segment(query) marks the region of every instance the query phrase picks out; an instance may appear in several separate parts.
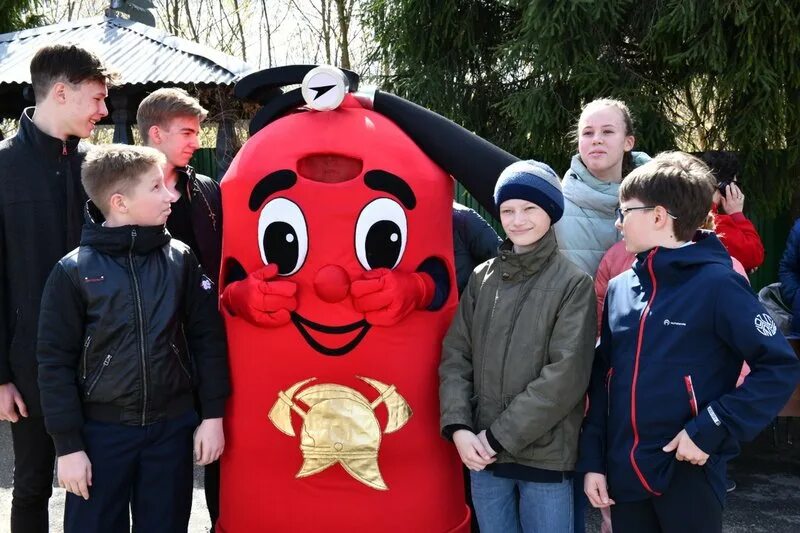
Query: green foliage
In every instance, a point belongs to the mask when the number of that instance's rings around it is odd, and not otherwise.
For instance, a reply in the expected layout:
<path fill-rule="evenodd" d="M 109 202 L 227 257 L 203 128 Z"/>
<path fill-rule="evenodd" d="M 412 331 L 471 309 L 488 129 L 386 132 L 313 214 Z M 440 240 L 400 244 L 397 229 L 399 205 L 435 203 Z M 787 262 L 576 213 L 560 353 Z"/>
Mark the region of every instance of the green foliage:
<path fill-rule="evenodd" d="M 508 28 L 518 15 L 500 3 L 470 0 L 371 0 L 365 8 L 367 24 L 374 28 L 377 46 L 376 57 L 390 74 L 380 81 L 381 85 L 454 119 L 480 134 L 498 140 L 498 133 L 505 145 L 513 139 L 512 134 L 502 138 L 503 129 L 496 119 L 499 113 L 492 107 L 499 104 L 505 95 L 504 73 L 495 50 L 506 37 L 502 28 Z"/>
<path fill-rule="evenodd" d="M 750 206 L 767 215 L 787 206 L 798 174 L 800 120 L 800 13 L 793 2 L 769 0 L 368 0 L 364 23 L 374 32 L 384 76 L 379 84 L 449 117 L 521 157 L 536 157 L 564 171 L 575 148 L 570 138 L 582 105 L 596 98 L 610 96 L 626 101 L 636 117 L 637 148 L 652 153 L 673 147 L 691 151 L 718 149 L 739 151 L 743 156 Z M 763 173 L 776 167 L 773 150 L 783 151 L 779 172 Z"/>
<path fill-rule="evenodd" d="M 5 33 L 33 27 L 37 26 L 41 20 L 41 15 L 33 14 L 30 12 L 39 4 L 38 0 L 0 0 L 0 33 Z"/>

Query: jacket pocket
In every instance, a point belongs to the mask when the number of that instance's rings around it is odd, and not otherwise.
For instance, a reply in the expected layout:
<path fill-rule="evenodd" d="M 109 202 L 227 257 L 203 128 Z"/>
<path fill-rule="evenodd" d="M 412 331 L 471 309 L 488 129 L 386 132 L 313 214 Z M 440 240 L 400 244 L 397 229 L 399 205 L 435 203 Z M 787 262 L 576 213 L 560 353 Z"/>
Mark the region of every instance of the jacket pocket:
<path fill-rule="evenodd" d="M 559 424 L 549 430 L 532 443 L 533 447 L 546 448 L 550 448 L 556 438 L 559 431 Z"/>
<path fill-rule="evenodd" d="M 86 341 L 85 339 L 84 344 L 82 355 L 83 375 L 83 379 L 85 383 L 87 377 L 88 367 L 88 363 L 87 358 L 92 339 L 92 335 L 87 335 Z"/>
<path fill-rule="evenodd" d="M 191 385 L 192 381 L 192 376 L 189 370 L 189 365 L 184 361 L 178 348 L 175 343 L 170 343 L 171 348 L 176 357 L 183 372 Z"/>
<path fill-rule="evenodd" d="M 687 393 L 689 403 L 692 415 L 697 418 L 698 414 L 698 406 L 694 388 L 691 375 L 685 375 L 684 378 L 684 382 Z"/>
<path fill-rule="evenodd" d="M 102 363 L 99 367 L 94 373 L 89 386 L 86 391 L 86 397 L 89 398 L 100 380 L 105 370 L 110 364 L 113 358 L 112 354 L 108 353 Z"/>

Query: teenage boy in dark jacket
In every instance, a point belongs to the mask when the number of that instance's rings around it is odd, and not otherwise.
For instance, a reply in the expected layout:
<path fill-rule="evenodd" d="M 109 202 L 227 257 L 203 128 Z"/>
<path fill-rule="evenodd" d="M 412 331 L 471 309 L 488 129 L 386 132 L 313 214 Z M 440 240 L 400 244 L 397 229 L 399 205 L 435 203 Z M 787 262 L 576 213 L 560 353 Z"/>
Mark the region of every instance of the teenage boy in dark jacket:
<path fill-rule="evenodd" d="M 224 329 L 217 308 L 217 294 L 188 246 L 171 238 L 164 226 L 174 197 L 166 188 L 161 170 L 165 157 L 154 149 L 109 144 L 88 154 L 82 170 L 84 189 L 106 220 L 85 225 L 79 247 L 59 261 L 47 281 L 43 295 L 38 347 L 39 383 L 46 426 L 56 445 L 59 483 L 68 490 L 65 513 L 65 532 L 128 531 L 129 506 L 136 530 L 155 532 L 185 531 L 188 527 L 192 489 L 192 435 L 197 422 L 192 388 L 198 388 L 203 418 L 193 441 L 198 465 L 216 461 L 224 448 L 222 418 L 229 387 Z"/>
<path fill-rule="evenodd" d="M 180 88 L 162 88 L 153 92 L 141 102 L 137 112 L 137 122 L 142 144 L 157 149 L 165 155 L 166 163 L 163 169 L 166 187 L 177 197 L 172 206 L 172 212 L 167 221 L 167 229 L 174 238 L 188 244 L 211 279 L 217 282 L 221 259 L 222 215 L 221 200 L 219 184 L 210 177 L 197 173 L 189 164 L 191 157 L 200 146 L 199 139 L 201 124 L 207 115 L 207 110 L 200 105 L 199 101 Z"/>
<path fill-rule="evenodd" d="M 108 114 L 104 101 L 108 93 L 107 84 L 115 78 L 92 53 L 76 45 L 47 45 L 35 54 L 30 64 L 31 78 L 37 106 L 23 110 L 17 134 L 0 143 L 0 420 L 10 420 L 14 451 L 14 482 L 10 530 L 15 533 L 43 533 L 49 530 L 48 500 L 52 492 L 54 454 L 52 441 L 46 433 L 39 400 L 35 346 L 40 302 L 45 280 L 59 258 L 78 245 L 85 197 L 80 181 L 80 166 L 87 148 L 80 140 L 91 135 L 96 123 Z"/>
<path fill-rule="evenodd" d="M 594 507 L 610 507 L 614 532 L 720 533 L 727 461 L 739 453 L 739 441 L 753 439 L 785 403 L 800 377 L 800 364 L 784 337 L 751 291 L 745 278 L 732 269 L 730 256 L 713 232 L 694 233 L 706 217 L 715 185 L 707 167 L 695 157 L 680 153 L 666 153 L 633 171 L 621 184 L 617 226 L 623 233 L 627 249 L 638 255 L 634 267 L 610 281 L 590 388 L 590 409 L 581 435 L 579 469 L 586 472 L 585 491 Z M 753 370 L 739 389 L 735 386 L 744 360 Z"/>
<path fill-rule="evenodd" d="M 219 184 L 209 177 L 199 174 L 188 164 L 193 154 L 200 147 L 199 136 L 202 121 L 206 118 L 207 112 L 196 99 L 180 88 L 162 88 L 153 92 L 140 103 L 137 113 L 137 123 L 142 143 L 163 153 L 167 161 L 163 169 L 166 186 L 175 197 L 166 226 L 171 235 L 189 246 L 208 275 L 217 284 L 221 260 L 222 220 L 222 210 Z M 215 461 L 204 468 L 204 489 L 213 532 L 219 513 L 219 462 Z"/>

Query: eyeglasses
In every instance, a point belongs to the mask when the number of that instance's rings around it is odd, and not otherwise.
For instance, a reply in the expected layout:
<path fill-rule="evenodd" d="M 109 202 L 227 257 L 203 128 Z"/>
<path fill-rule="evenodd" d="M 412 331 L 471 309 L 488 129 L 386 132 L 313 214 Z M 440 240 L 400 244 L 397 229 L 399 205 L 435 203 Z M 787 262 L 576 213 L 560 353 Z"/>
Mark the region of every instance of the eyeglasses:
<path fill-rule="evenodd" d="M 640 206 L 636 207 L 632 207 L 624 208 L 617 207 L 615 210 L 616 217 L 616 221 L 622 224 L 626 215 L 632 211 L 646 210 L 650 210 L 654 209 L 659 206 Z M 667 210 L 667 214 L 675 221 L 678 217 L 673 214 Z"/>

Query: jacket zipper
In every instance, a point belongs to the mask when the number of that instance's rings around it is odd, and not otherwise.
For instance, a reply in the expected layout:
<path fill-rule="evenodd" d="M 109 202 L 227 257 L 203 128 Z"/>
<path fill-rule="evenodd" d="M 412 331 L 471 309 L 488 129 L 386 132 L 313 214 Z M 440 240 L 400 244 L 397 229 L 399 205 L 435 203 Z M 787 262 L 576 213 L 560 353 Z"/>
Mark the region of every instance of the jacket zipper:
<path fill-rule="evenodd" d="M 62 156 L 67 156 L 68 154 L 67 145 L 66 141 L 62 141 Z"/>
<path fill-rule="evenodd" d="M 173 350 L 177 358 L 180 365 L 187 377 L 190 381 L 191 383 L 191 375 L 187 369 L 183 361 L 179 351 L 175 344 L 171 343 L 172 350 Z"/>
<path fill-rule="evenodd" d="M 611 397 L 610 393 L 611 389 L 611 383 L 614 372 L 614 368 L 612 366 L 608 371 L 606 377 L 607 401 L 607 416 L 610 416 Z"/>
<path fill-rule="evenodd" d="M 688 376 L 684 376 L 684 380 L 688 396 L 691 409 L 692 415 L 696 417 L 698 416 L 698 406 L 693 384 L 691 375 L 686 375 Z"/>
<path fill-rule="evenodd" d="M 87 338 L 84 344 L 83 353 L 83 380 L 85 381 L 87 377 L 87 359 L 88 349 L 91 342 L 91 336 L 87 336 Z"/>
<path fill-rule="evenodd" d="M 503 392 L 505 389 L 505 373 L 508 356 L 508 352 L 516 321 L 511 325 L 511 329 L 508 333 L 506 340 L 502 364 L 501 367 L 501 399 L 500 397 L 502 408 L 506 408 Z M 523 282 L 522 286 L 516 297 L 514 309 L 512 316 L 517 316 L 519 307 L 522 300 L 522 294 L 527 284 Z"/>
<path fill-rule="evenodd" d="M 657 291 L 657 284 L 655 275 L 653 269 L 653 259 L 657 249 L 655 249 L 648 255 L 647 262 L 648 270 L 652 286 L 652 294 L 640 318 L 639 331 L 637 343 L 631 389 L 631 424 L 634 437 L 634 441 L 629 456 L 633 468 L 640 482 L 647 491 L 659 497 L 662 494 L 652 489 L 639 468 L 635 458 L 635 452 L 639 442 L 639 437 L 636 418 L 636 387 L 638 376 L 640 358 L 643 339 L 645 322 L 649 311 L 655 299 Z"/>
<path fill-rule="evenodd" d="M 104 360 L 97 374 L 92 381 L 88 389 L 86 394 L 87 398 L 91 395 L 106 367 L 108 367 L 112 359 L 112 355 L 109 353 Z"/>
<path fill-rule="evenodd" d="M 145 347 L 145 335 L 143 321 L 143 314 L 140 289 L 134 261 L 133 253 L 137 232 L 135 228 L 131 230 L 132 241 L 129 253 L 129 266 L 133 284 L 137 327 L 139 335 L 138 336 L 143 387 L 142 408 L 141 424 L 143 427 L 146 423 L 147 399 L 148 394 L 147 379 L 147 371 Z"/>

